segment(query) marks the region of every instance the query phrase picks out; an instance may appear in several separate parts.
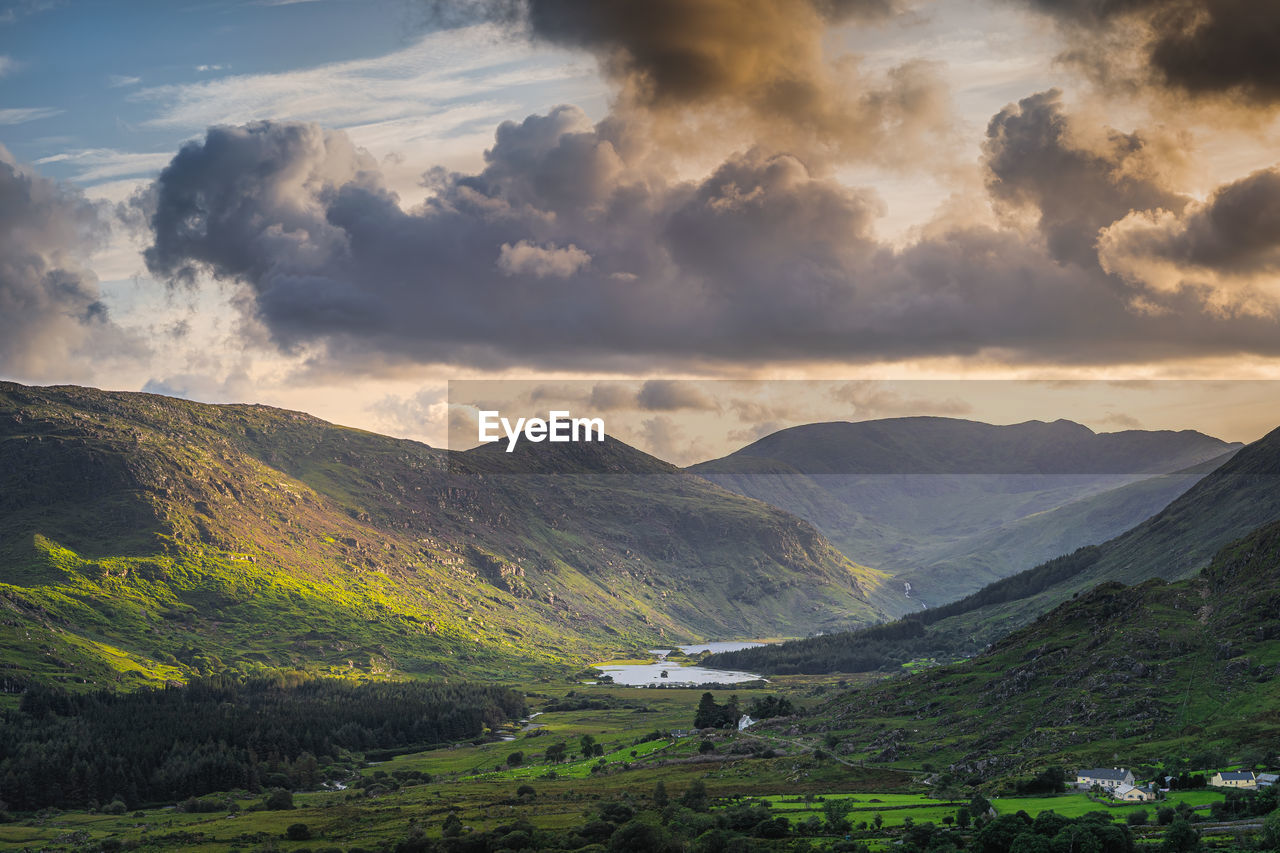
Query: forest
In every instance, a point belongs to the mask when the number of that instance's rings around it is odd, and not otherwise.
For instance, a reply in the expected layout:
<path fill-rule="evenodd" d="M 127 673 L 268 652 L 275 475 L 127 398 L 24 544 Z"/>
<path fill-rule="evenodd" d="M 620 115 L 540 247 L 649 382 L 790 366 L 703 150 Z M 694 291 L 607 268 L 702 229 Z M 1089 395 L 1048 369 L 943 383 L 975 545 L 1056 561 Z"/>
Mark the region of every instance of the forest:
<path fill-rule="evenodd" d="M 314 788 L 324 781 L 323 768 L 358 752 L 416 749 L 481 737 L 489 729 L 526 714 L 524 695 L 500 686 L 460 683 L 355 683 L 291 673 L 274 678 L 246 680 L 218 677 L 193 680 L 190 684 L 128 693 L 96 692 L 76 695 L 51 687 L 33 687 L 24 694 L 19 707 L 0 716 L 0 798 L 12 809 L 79 808 L 121 804 L 116 808 L 177 801 L 216 791 Z"/>

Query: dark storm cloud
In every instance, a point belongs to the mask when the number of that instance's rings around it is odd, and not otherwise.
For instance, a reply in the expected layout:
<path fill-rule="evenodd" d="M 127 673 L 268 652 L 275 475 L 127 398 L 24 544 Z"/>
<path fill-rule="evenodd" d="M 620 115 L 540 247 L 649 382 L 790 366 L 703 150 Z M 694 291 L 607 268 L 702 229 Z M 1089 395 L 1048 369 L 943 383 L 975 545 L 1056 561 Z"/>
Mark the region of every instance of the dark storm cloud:
<path fill-rule="evenodd" d="M 69 362 L 122 353 L 137 347 L 113 323 L 99 291 L 97 277 L 83 266 L 84 254 L 101 243 L 109 226 L 105 209 L 86 200 L 80 192 L 20 167 L 0 145 L 0 369 L 6 376 L 42 379 L 63 375 Z"/>
<path fill-rule="evenodd" d="M 156 182 L 155 242 L 146 257 L 154 274 L 183 282 L 202 269 L 249 286 L 247 304 L 284 350 L 318 343 L 330 368 L 356 370 L 402 362 L 592 368 L 837 359 L 847 361 L 986 354 L 995 358 L 1095 362 L 1242 351 L 1280 352 L 1273 318 L 1217 316 L 1195 292 L 1150 292 L 1092 268 L 1062 264 L 1018 230 L 952 226 L 897 252 L 875 241 L 873 227 L 880 205 L 874 196 L 812 174 L 796 157 L 751 152 L 732 157 L 699 181 L 669 182 L 622 156 L 611 119 L 593 126 L 573 107 L 502 126 L 479 174 L 434 174 L 435 195 L 422 209 L 406 213 L 382 186 L 374 165 L 341 134 L 306 125 L 265 123 L 215 129 L 182 150 Z M 1120 188 L 1077 171 L 1079 202 L 1102 213 L 1080 225 L 1085 229 L 1160 195 L 1158 187 L 1116 176 L 1134 142 L 1114 139 L 1090 163 Z M 524 269 L 502 264 L 504 247 L 529 246 L 552 258 L 572 247 L 590 262 Z M 1053 211 L 1052 189 L 1026 167 L 1015 171 L 1029 204 Z M 1048 130 L 1046 144 L 1020 147 L 1032 161 L 1067 147 Z M 1008 166 L 1021 135 L 1005 133 L 993 157 Z M 1015 127 L 1022 114 L 1009 113 L 1001 126 Z M 1054 108 L 1046 102 L 1043 119 L 1052 127 Z"/>
<path fill-rule="evenodd" d="M 617 80 L 635 85 L 639 96 L 654 104 L 685 103 L 726 96 L 748 96 L 787 110 L 786 96 L 798 94 L 808 100 L 821 62 L 820 37 L 826 26 L 853 18 L 884 18 L 893 11 L 893 0 L 612 0 L 587 2 L 580 0 L 516 0 L 489 6 L 500 11 L 498 19 L 525 24 L 531 37 L 554 44 L 585 49 L 600 55 L 604 69 Z"/>
<path fill-rule="evenodd" d="M 1186 217 L 1165 233 L 1165 239 L 1146 245 L 1147 251 L 1182 264 L 1237 274 L 1272 273 L 1280 271 L 1280 170 L 1272 169 L 1258 172 L 1216 190 L 1206 204 L 1198 206 Z"/>
<path fill-rule="evenodd" d="M 1133 212 L 1154 209 L 1181 210 L 1188 200 L 1168 189 L 1161 182 L 1147 142 L 1140 134 L 1108 130 L 1090 146 L 1075 138 L 1057 90 L 1032 95 L 998 113 L 989 124 L 985 149 L 989 191 L 995 201 L 1037 211 L 1039 227 L 1054 258 L 1090 267 L 1097 264 L 1095 244 L 1100 230 Z"/>
<path fill-rule="evenodd" d="M 1127 277 L 1166 290 L 1192 284 L 1215 287 L 1218 302 L 1227 306 L 1244 305 L 1257 311 L 1260 301 L 1270 308 L 1276 303 L 1275 275 L 1280 271 L 1280 169 L 1262 170 L 1217 189 L 1205 203 L 1191 205 L 1181 214 L 1133 215 L 1109 229 L 1100 243 L 1102 261 L 1107 268 Z"/>
<path fill-rule="evenodd" d="M 1104 75 L 1119 67 L 1111 62 L 1106 52 L 1131 47 L 1140 52 L 1151 75 L 1148 81 L 1193 96 L 1229 96 L 1256 104 L 1280 102 L 1280 65 L 1275 59 L 1280 41 L 1280 4 L 1266 0 L 1020 0 L 1059 19 L 1076 38 L 1076 47 L 1071 55 Z M 1127 27 L 1132 42 L 1099 41 L 1099 36 L 1116 33 Z"/>
<path fill-rule="evenodd" d="M 636 401 L 639 408 L 651 411 L 704 410 L 715 410 L 720 407 L 702 388 L 695 384 L 676 380 L 647 380 L 637 394 Z"/>
<path fill-rule="evenodd" d="M 438 24 L 457 24 L 480 19 L 499 22 L 538 42 L 591 52 L 617 92 L 615 108 L 621 115 L 645 114 L 646 119 L 707 122 L 741 132 L 750 140 L 807 157 L 862 158 L 902 165 L 937 156 L 938 142 L 949 132 L 951 119 L 945 84 L 932 63 L 912 60 L 881 74 L 866 74 L 853 56 L 826 56 L 823 40 L 831 26 L 845 22 L 881 22 L 896 12 L 896 0 L 517 0 L 480 0 L 470 3 L 428 3 Z M 703 142 L 701 133 L 677 131 L 682 147 Z"/>

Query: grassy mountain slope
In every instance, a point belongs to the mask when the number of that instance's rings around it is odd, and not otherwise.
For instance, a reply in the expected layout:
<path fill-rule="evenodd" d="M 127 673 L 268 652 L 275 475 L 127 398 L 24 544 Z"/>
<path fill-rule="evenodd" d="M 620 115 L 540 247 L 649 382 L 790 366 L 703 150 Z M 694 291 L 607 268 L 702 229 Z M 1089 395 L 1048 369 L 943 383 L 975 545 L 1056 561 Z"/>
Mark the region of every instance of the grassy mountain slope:
<path fill-rule="evenodd" d="M 847 560 L 810 525 L 773 507 L 737 496 L 617 442 L 578 448 L 579 456 L 541 461 L 548 473 L 530 473 L 530 457 L 476 451 L 452 455 L 422 445 L 329 424 L 304 414 L 257 406 L 209 406 L 159 396 L 4 384 L 0 384 L 0 650 L 9 686 L 34 678 L 129 684 L 209 671 L 288 666 L 348 674 L 490 672 L 582 662 L 608 648 L 697 637 L 795 633 L 882 618 L 871 602 L 882 577 Z"/>
<path fill-rule="evenodd" d="M 1217 550 L 1260 526 L 1280 518 L 1280 429 L 1243 448 L 1232 459 L 1213 470 L 1157 515 L 1099 546 L 1089 546 L 995 582 L 953 603 L 910 615 L 898 623 L 714 656 L 707 665 L 767 672 L 820 672 L 888 668 L 917 657 L 954 657 L 974 654 L 1053 607 L 1105 582 L 1139 583 L 1150 578 L 1176 580 L 1190 577 L 1206 565 Z"/>
<path fill-rule="evenodd" d="M 1172 755 L 1215 754 L 1222 763 L 1280 745 L 1280 590 L 1280 523 L 1272 523 L 1223 548 L 1200 575 L 1172 584 L 1155 578 L 1133 587 L 1110 582 L 1067 602 L 999 642 L 986 653 L 970 661 L 876 684 L 843 696 L 826 707 L 826 716 L 810 724 L 815 731 L 835 729 L 845 743 L 841 750 L 881 760 L 955 765 L 964 772 L 982 775 L 1025 771 L 1050 763 L 1094 765 L 1156 761 Z"/>
<path fill-rule="evenodd" d="M 1083 545 L 1104 541 L 1156 513 L 1239 447 L 1192 431 L 1096 433 L 1069 420 L 998 426 L 963 420 L 930 417 L 804 425 L 772 434 L 724 458 L 694 465 L 690 470 L 740 494 L 759 498 L 810 520 L 851 558 L 891 573 L 902 591 L 895 608 L 899 614 L 952 601 L 986 584 Z"/>
<path fill-rule="evenodd" d="M 937 631 L 972 634 L 988 642 L 1054 606 L 1098 584 L 1111 581 L 1136 584 L 1152 577 L 1173 580 L 1190 577 L 1206 565 L 1218 549 L 1264 524 L 1280 518 L 1280 430 L 1276 430 L 1248 446 L 1206 476 L 1155 516 L 1099 546 L 1097 558 L 1075 573 L 1034 594 L 1016 597 L 1002 604 L 978 608 L 936 623 Z"/>

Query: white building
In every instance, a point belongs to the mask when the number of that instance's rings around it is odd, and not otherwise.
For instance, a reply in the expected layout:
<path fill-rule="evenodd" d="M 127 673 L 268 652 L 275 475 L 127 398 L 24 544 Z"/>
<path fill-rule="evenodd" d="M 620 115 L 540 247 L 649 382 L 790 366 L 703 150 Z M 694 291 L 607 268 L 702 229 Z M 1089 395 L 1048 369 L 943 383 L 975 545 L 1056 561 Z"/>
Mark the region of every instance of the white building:
<path fill-rule="evenodd" d="M 1134 786 L 1135 778 L 1131 771 L 1124 768 L 1091 768 L 1077 771 L 1076 787 L 1087 789 L 1096 785 L 1111 792 L 1120 785 Z"/>
<path fill-rule="evenodd" d="M 1112 795 L 1117 799 L 1127 802 L 1146 802 L 1155 800 L 1155 793 L 1149 789 L 1122 783 L 1116 786 L 1112 791 Z"/>

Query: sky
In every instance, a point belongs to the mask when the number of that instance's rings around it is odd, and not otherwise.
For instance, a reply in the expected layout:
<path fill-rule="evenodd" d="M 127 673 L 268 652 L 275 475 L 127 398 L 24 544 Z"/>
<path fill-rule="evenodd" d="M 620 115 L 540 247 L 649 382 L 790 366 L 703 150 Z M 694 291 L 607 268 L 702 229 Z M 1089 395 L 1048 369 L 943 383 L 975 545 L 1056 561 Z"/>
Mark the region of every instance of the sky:
<path fill-rule="evenodd" d="M 682 433 L 676 407 L 637 406 L 626 438 L 672 461 L 691 462 L 793 422 L 931 413 L 994 421 L 1073 418 L 1095 428 L 1197 428 L 1229 440 L 1253 440 L 1280 422 L 1266 381 L 1280 378 L 1280 126 L 1280 5 L 1242 0 L 277 0 L 189 2 L 0 2 L 0 378 L 32 384 L 74 384 L 302 409 L 336 422 L 444 445 L 450 380 L 612 381 L 637 390 L 678 379 L 715 381 L 724 439 L 699 444 Z M 845 395 L 780 392 L 788 405 L 760 405 L 754 380 L 812 380 L 857 389 Z"/>

